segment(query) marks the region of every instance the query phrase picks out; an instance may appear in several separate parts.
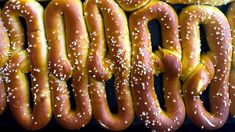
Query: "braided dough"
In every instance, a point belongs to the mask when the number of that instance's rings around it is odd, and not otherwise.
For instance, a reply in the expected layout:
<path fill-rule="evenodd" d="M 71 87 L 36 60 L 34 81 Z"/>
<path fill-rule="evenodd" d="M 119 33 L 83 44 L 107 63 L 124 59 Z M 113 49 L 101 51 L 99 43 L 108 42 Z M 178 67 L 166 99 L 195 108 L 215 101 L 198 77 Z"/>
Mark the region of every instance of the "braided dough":
<path fill-rule="evenodd" d="M 49 4 L 45 10 L 45 21 L 46 31 L 49 47 L 49 54 L 50 80 L 50 84 L 52 92 L 52 97 L 53 109 L 55 117 L 59 123 L 59 124 L 68 129 L 78 129 L 85 126 L 90 120 L 92 115 L 91 112 L 92 112 L 89 95 L 88 88 L 88 79 L 87 72 L 88 74 L 88 69 L 86 65 L 88 53 L 89 40 L 86 28 L 85 21 L 83 17 L 82 5 L 79 0 L 52 0 Z M 72 78 L 72 82 L 73 92 L 75 98 L 76 106 L 75 110 L 71 109 L 68 91 L 66 81 L 70 78 Z"/>
<path fill-rule="evenodd" d="M 129 23 L 130 27 L 132 42 L 132 60 L 131 81 L 131 85 L 133 93 L 134 102 L 137 114 L 141 120 L 145 122 L 145 125 L 153 130 L 160 131 L 174 131 L 180 127 L 184 120 L 185 116 L 185 109 L 183 100 L 181 96 L 180 89 L 181 88 L 180 81 L 181 65 L 180 61 L 181 57 L 181 48 L 179 39 L 178 22 L 178 18 L 174 10 L 168 5 L 166 3 L 155 0 L 152 1 L 142 8 L 131 14 Z M 154 19 L 157 19 L 161 25 L 162 37 L 163 43 L 161 48 L 153 53 L 152 51 L 150 35 L 148 28 L 148 22 Z M 156 94 L 154 90 L 154 75 L 159 76 L 157 75 L 163 73 L 163 82 L 166 111 L 161 108 Z"/>
<path fill-rule="evenodd" d="M 231 37 L 229 24 L 226 18 L 222 12 L 215 7 L 205 6 L 198 6 L 190 6 L 186 8 L 181 12 L 179 16 L 181 27 L 181 34 L 183 54 L 182 63 L 183 69 L 182 74 L 184 98 L 185 103 L 187 111 L 187 115 L 192 122 L 199 127 L 203 128 L 201 129 L 212 130 L 217 129 L 223 126 L 226 121 L 228 117 L 229 111 L 229 104 L 228 83 L 230 67 L 232 49 L 231 42 Z M 199 23 L 201 23 L 205 26 L 207 38 L 207 42 L 210 50 L 206 53 L 202 54 L 200 52 L 200 40 Z M 204 107 L 200 98 L 200 94 L 206 89 L 210 83 L 209 90 L 210 111 L 207 111 Z"/>
<path fill-rule="evenodd" d="M 43 8 L 40 4 L 33 0 L 20 0 L 16 1 L 8 1 L 4 7 L 3 12 L 2 18 L 5 25 L 7 27 L 11 44 L 11 56 L 9 60 L 6 65 L 6 86 L 10 89 L 8 90 L 9 98 L 9 105 L 13 115 L 18 123 L 27 129 L 31 130 L 35 130 L 40 129 L 47 125 L 50 120 L 51 116 L 51 107 L 49 86 L 48 82 L 47 57 L 47 48 L 43 20 Z M 23 28 L 20 22 L 19 17 L 23 17 L 26 21 L 27 25 L 27 31 L 28 44 L 27 52 L 25 48 L 24 50 L 25 38 Z M 30 106 L 29 95 L 29 84 L 25 73 L 31 72 L 31 91 L 33 96 L 33 100 L 34 106 L 32 110 Z"/>
<path fill-rule="evenodd" d="M 134 113 L 129 82 L 130 67 L 131 51 L 130 43 L 128 26 L 126 17 L 123 11 L 113 0 L 86 0 L 84 5 L 85 15 L 86 20 L 91 42 L 88 63 L 90 79 L 89 81 L 90 87 L 90 94 L 93 108 L 94 116 L 100 125 L 110 130 L 114 130 L 116 131 L 125 129 L 131 124 L 134 117 Z M 118 112 L 114 114 L 110 110 L 107 102 L 104 82 L 111 78 L 113 73 L 115 77 L 116 97 L 118 108 Z"/>
<path fill-rule="evenodd" d="M 203 4 L 208 5 L 219 6 L 224 5 L 230 2 L 235 1 L 233 0 L 163 0 L 165 1 L 172 4 Z"/>
<path fill-rule="evenodd" d="M 146 5 L 150 0 L 116 0 L 116 1 L 123 10 L 128 11 L 133 11 L 142 7 Z"/>
<path fill-rule="evenodd" d="M 3 113 L 6 107 L 6 88 L 4 80 L 4 76 L 3 76 L 5 71 L 4 68 L 5 64 L 7 61 L 9 57 L 8 55 L 10 48 L 10 44 L 9 39 L 7 35 L 6 29 L 3 24 L 2 19 L 0 19 L 0 116 Z M 1 11 L 0 9 L 0 13 L 1 15 Z"/>
<path fill-rule="evenodd" d="M 233 48 L 232 68 L 231 66 L 230 77 L 230 87 L 229 92 L 231 101 L 230 110 L 231 117 L 232 115 L 235 119 L 235 53 Z M 235 25 L 235 16 L 234 18 L 235 12 L 235 3 L 233 3 L 230 7 L 227 14 L 228 21 L 229 21 L 231 28 L 233 41 L 232 42 L 233 46 L 235 46 L 235 31 L 234 33 Z"/>

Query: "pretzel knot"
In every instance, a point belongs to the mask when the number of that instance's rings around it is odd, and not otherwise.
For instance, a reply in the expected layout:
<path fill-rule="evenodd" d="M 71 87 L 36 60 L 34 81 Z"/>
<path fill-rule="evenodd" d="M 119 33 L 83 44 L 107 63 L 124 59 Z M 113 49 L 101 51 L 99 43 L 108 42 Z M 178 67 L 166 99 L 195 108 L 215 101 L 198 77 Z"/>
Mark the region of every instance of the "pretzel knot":
<path fill-rule="evenodd" d="M 89 45 L 89 41 L 84 18 L 83 17 L 82 5 L 80 1 L 70 0 L 54 0 L 50 2 L 45 11 L 45 18 L 46 32 L 49 45 L 49 56 L 50 78 L 50 84 L 52 92 L 52 100 L 54 113 L 55 117 L 60 124 L 64 127 L 68 129 L 78 129 L 85 126 L 90 120 L 92 115 L 92 111 L 90 101 L 88 89 L 88 69 L 86 65 Z M 72 90 L 75 98 L 76 106 L 75 110 L 71 109 L 68 91 L 66 81 L 72 77 Z"/>
<path fill-rule="evenodd" d="M 150 0 L 116 0 L 116 1 L 123 10 L 128 11 L 133 11 L 142 7 L 146 5 Z"/>
<path fill-rule="evenodd" d="M 194 124 L 203 129 L 211 130 L 220 128 L 226 121 L 228 117 L 229 111 L 229 105 L 228 82 L 229 76 L 232 46 L 231 45 L 231 37 L 229 24 L 226 18 L 221 11 L 214 7 L 204 6 L 198 6 L 190 6 L 183 10 L 179 17 L 181 25 L 181 32 L 183 55 L 182 63 L 183 67 L 182 75 L 183 85 L 183 90 L 184 96 L 187 112 L 188 117 Z M 208 45 L 210 50 L 206 53 L 201 54 L 200 47 L 200 39 L 199 24 L 203 24 L 206 30 L 207 40 Z M 207 111 L 204 107 L 202 102 L 200 98 L 200 94 L 206 89 L 210 83 L 209 90 L 210 111 Z"/>
<path fill-rule="evenodd" d="M 91 41 L 90 48 L 88 63 L 90 79 L 90 93 L 93 109 L 95 119 L 104 127 L 110 130 L 122 130 L 128 127 L 132 122 L 134 116 L 134 112 L 132 102 L 131 94 L 129 84 L 130 64 L 131 50 L 129 36 L 129 32 L 127 24 L 127 20 L 124 13 L 116 3 L 112 0 L 86 0 L 84 9 L 85 11 L 85 16 Z M 107 102 L 106 95 L 105 87 L 104 83 L 111 78 L 112 74 L 114 74 L 115 78 L 116 95 L 118 107 L 118 113 L 111 113 Z"/>
<path fill-rule="evenodd" d="M 13 115 L 17 121 L 22 126 L 27 129 L 34 130 L 39 129 L 45 126 L 49 121 L 51 117 L 51 111 L 50 94 L 48 81 L 47 58 L 47 49 L 46 40 L 44 32 L 43 17 L 43 8 L 38 2 L 31 0 L 19 0 L 17 1 L 8 1 L 4 7 L 3 12 L 2 18 L 5 25 L 7 27 L 10 39 L 11 55 L 9 60 L 6 65 L 6 86 L 8 87 L 9 101 L 9 105 Z M 28 44 L 27 52 L 25 48 L 24 50 L 25 38 L 23 28 L 21 24 L 20 17 L 24 18 L 26 22 L 27 26 L 27 31 Z M 26 73 L 31 73 L 31 90 L 33 97 L 33 110 L 30 106 L 29 93 L 29 83 L 25 74 Z"/>
<path fill-rule="evenodd" d="M 181 65 L 180 61 L 181 57 L 181 48 L 179 40 L 178 21 L 177 15 L 171 7 L 165 3 L 159 1 L 153 0 L 144 7 L 131 14 L 129 23 L 130 27 L 132 42 L 132 59 L 131 80 L 131 84 L 136 111 L 140 119 L 144 121 L 146 126 L 151 128 L 152 130 L 163 131 L 173 131 L 180 127 L 184 120 L 185 116 L 185 109 L 182 97 L 180 91 L 180 83 Z M 161 27 L 163 44 L 161 48 L 154 53 L 152 51 L 150 35 L 148 28 L 148 22 L 156 18 L 159 22 Z M 163 73 L 163 89 L 164 93 L 166 110 L 165 111 L 161 108 L 156 94 L 154 90 L 154 75 L 158 76 L 161 73 Z"/>
<path fill-rule="evenodd" d="M 9 38 L 8 38 L 6 30 L 3 24 L 2 19 L 0 19 L 0 41 L 1 39 L 0 44 L 0 116 L 3 113 L 6 107 L 7 101 L 6 92 L 6 88 L 4 80 L 4 74 L 3 74 L 5 71 L 4 67 L 9 57 L 8 54 L 9 54 L 10 46 Z M 0 13 L 1 15 L 1 10 Z"/>
<path fill-rule="evenodd" d="M 230 112 L 231 116 L 233 116 L 235 119 L 235 53 L 233 48 L 233 51 L 232 66 L 230 72 L 230 86 L 229 91 L 231 102 L 230 108 Z M 231 27 L 232 35 L 233 40 L 232 41 L 233 47 L 235 46 L 235 31 L 234 33 L 235 25 L 235 16 L 234 18 L 235 12 L 235 3 L 233 3 L 229 8 L 228 10 L 227 17 Z"/>

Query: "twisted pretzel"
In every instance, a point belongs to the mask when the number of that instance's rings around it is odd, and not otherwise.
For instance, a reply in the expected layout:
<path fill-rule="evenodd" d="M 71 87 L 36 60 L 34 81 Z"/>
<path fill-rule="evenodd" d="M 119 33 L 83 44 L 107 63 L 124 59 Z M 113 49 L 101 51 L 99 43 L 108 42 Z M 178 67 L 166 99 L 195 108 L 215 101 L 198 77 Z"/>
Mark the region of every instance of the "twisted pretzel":
<path fill-rule="evenodd" d="M 41 128 L 45 126 L 49 121 L 51 117 L 51 111 L 50 94 L 48 81 L 47 58 L 47 48 L 45 36 L 44 32 L 43 17 L 43 9 L 40 4 L 33 0 L 16 0 L 18 1 L 11 0 L 13 1 L 8 1 L 4 7 L 2 17 L 9 34 L 11 46 L 11 57 L 6 65 L 6 74 L 5 72 L 6 86 L 8 87 L 9 101 L 9 105 L 13 115 L 19 124 L 25 128 L 31 130 L 36 130 Z M 22 17 L 26 20 L 27 26 L 28 48 L 24 50 L 25 38 L 23 28 L 18 17 Z M 26 77 L 25 73 L 29 72 L 31 73 L 31 84 L 32 86 L 31 91 L 33 96 L 33 100 L 34 106 L 32 110 L 30 106 L 29 95 L 29 84 Z"/>
<path fill-rule="evenodd" d="M 123 10 L 128 11 L 133 11 L 142 7 L 147 4 L 150 0 L 116 0 L 116 1 Z"/>
<path fill-rule="evenodd" d="M 50 78 L 50 84 L 52 91 L 52 99 L 55 117 L 60 124 L 64 127 L 70 129 L 78 129 L 85 126 L 90 120 L 92 115 L 91 112 L 92 112 L 91 107 L 88 89 L 88 82 L 86 61 L 87 61 L 89 41 L 83 16 L 82 5 L 80 1 L 76 0 L 54 0 L 50 2 L 45 11 L 45 18 L 46 32 L 49 45 L 49 56 Z M 72 78 L 72 82 L 73 92 L 75 98 L 76 106 L 76 110 L 71 110 L 66 81 L 70 78 Z"/>
<path fill-rule="evenodd" d="M 179 40 L 178 29 L 178 19 L 176 14 L 172 8 L 168 5 L 166 3 L 155 0 L 153 0 L 144 7 L 131 14 L 129 23 L 130 27 L 132 42 L 132 61 L 131 80 L 131 84 L 135 106 L 138 115 L 140 119 L 144 121 L 146 126 L 154 130 L 161 131 L 173 131 L 179 128 L 183 122 L 185 117 L 185 109 L 182 97 L 180 91 L 180 81 L 181 65 L 180 61 L 181 57 L 181 48 Z M 152 53 L 150 34 L 148 28 L 148 22 L 154 19 L 159 20 L 162 30 L 163 48 L 159 48 L 159 50 L 154 53 Z M 163 72 L 163 87 L 164 95 L 165 99 L 166 111 L 161 108 L 156 94 L 154 90 L 154 75 L 158 75 Z"/>
<path fill-rule="evenodd" d="M 90 78 L 90 93 L 93 110 L 95 119 L 104 127 L 110 130 L 122 130 L 128 127 L 132 122 L 134 116 L 134 112 L 132 102 L 131 93 L 129 87 L 130 60 L 131 54 L 129 35 L 129 31 L 127 26 L 127 22 L 125 14 L 113 0 L 86 0 L 84 10 L 85 8 L 85 16 L 91 41 L 90 48 L 88 63 Z M 118 106 L 118 113 L 115 114 L 111 113 L 107 103 L 105 87 L 103 83 L 111 78 L 112 74 L 114 74 L 115 78 L 116 95 Z"/>
<path fill-rule="evenodd" d="M 188 117 L 194 124 L 203 129 L 212 130 L 220 128 L 226 121 L 228 117 L 229 111 L 229 104 L 228 83 L 230 67 L 232 45 L 231 47 L 231 37 L 229 24 L 226 18 L 223 13 L 214 7 L 204 6 L 189 6 L 180 13 L 181 35 L 182 40 L 183 56 L 182 62 L 183 68 L 182 75 L 184 96 L 187 112 Z M 201 55 L 200 50 L 200 40 L 199 23 L 204 24 L 206 30 L 207 40 L 210 51 Z M 210 111 L 208 112 L 204 107 L 200 98 L 200 95 L 210 83 L 209 90 Z"/>
<path fill-rule="evenodd" d="M 7 35 L 6 29 L 3 24 L 2 19 L 0 19 L 0 116 L 3 113 L 6 107 L 6 88 L 4 80 L 4 75 L 3 77 L 5 63 L 7 62 L 9 56 L 8 55 L 10 48 L 10 44 L 9 39 Z M 1 15 L 1 11 L 0 9 L 0 13 Z"/>
<path fill-rule="evenodd" d="M 233 52 L 232 56 L 233 56 L 232 60 L 232 64 L 230 72 L 230 82 L 229 80 L 230 84 L 229 91 L 231 101 L 230 110 L 230 115 L 234 117 L 235 119 L 235 54 L 234 49 L 233 47 Z M 235 31 L 234 33 L 235 25 L 235 16 L 234 18 L 235 12 L 235 3 L 233 3 L 229 8 L 227 15 L 227 17 L 231 27 L 232 39 L 233 37 L 232 43 L 234 47 L 235 45 Z"/>
<path fill-rule="evenodd" d="M 230 2 L 235 1 L 233 0 L 163 0 L 165 1 L 172 4 L 203 4 L 208 5 L 219 6 L 224 5 Z"/>

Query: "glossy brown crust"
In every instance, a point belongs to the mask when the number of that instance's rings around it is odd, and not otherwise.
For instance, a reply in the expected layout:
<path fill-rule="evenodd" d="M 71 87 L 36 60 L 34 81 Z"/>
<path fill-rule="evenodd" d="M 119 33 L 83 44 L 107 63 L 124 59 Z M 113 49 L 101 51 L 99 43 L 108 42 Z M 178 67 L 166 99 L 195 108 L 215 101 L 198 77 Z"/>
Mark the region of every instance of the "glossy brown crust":
<path fill-rule="evenodd" d="M 229 92 L 231 101 L 230 110 L 230 115 L 234 117 L 235 119 L 235 49 L 233 48 L 232 57 L 233 56 L 232 60 L 232 64 L 230 72 L 230 79 L 229 84 L 230 82 Z M 233 3 L 229 8 L 227 13 L 227 17 L 230 24 L 232 37 L 232 39 L 233 37 L 232 44 L 234 48 L 235 44 L 235 17 L 234 18 L 235 14 L 235 3 Z"/>
<path fill-rule="evenodd" d="M 180 64 L 181 56 L 181 48 L 179 38 L 178 22 L 178 18 L 174 10 L 168 4 L 156 0 L 152 0 L 152 1 L 142 8 L 131 14 L 129 23 L 132 41 L 132 59 L 131 80 L 131 84 L 136 111 L 139 118 L 144 121 L 146 126 L 152 130 L 161 131 L 174 131 L 178 129 L 182 124 L 184 120 L 185 116 L 185 109 L 182 97 L 180 92 L 181 87 L 180 83 L 181 63 Z M 153 53 L 151 43 L 150 33 L 148 29 L 148 22 L 156 18 L 159 22 L 161 27 L 162 37 L 163 42 L 161 48 L 159 45 L 159 49 Z M 159 74 L 163 74 L 163 89 L 164 93 L 166 110 L 165 111 L 161 108 L 154 89 L 154 75 L 159 76 Z"/>
<path fill-rule="evenodd" d="M 123 10 L 128 11 L 130 12 L 140 8 L 146 5 L 150 0 L 115 0 Z"/>
<path fill-rule="evenodd" d="M 51 108 L 50 93 L 48 81 L 48 73 L 47 48 L 43 20 L 43 9 L 39 3 L 33 0 L 20 0 L 16 1 L 12 0 L 13 1 L 8 1 L 4 7 L 2 14 L 3 21 L 8 30 L 8 32 L 11 44 L 11 56 L 9 60 L 6 65 L 6 74 L 5 78 L 8 89 L 9 101 L 9 105 L 13 115 L 18 123 L 27 129 L 31 130 L 35 130 L 40 129 L 47 125 L 50 120 L 51 116 Z M 24 40 L 25 38 L 23 30 L 24 30 L 19 19 L 20 16 L 25 19 L 27 26 L 27 32 L 28 44 L 25 44 L 28 46 L 27 51 L 23 47 L 25 43 Z M 30 106 L 29 96 L 30 89 L 33 95 L 33 99 L 32 101 L 34 104 L 33 110 Z M 29 88 L 29 84 L 25 73 L 29 73 L 30 71 L 31 77 L 31 88 Z"/>
<path fill-rule="evenodd" d="M 94 115 L 95 118 L 100 125 L 107 129 L 116 131 L 125 129 L 132 123 L 134 116 L 134 110 L 132 102 L 132 98 L 130 89 L 129 84 L 130 66 L 131 50 L 130 43 L 128 26 L 126 17 L 123 11 L 114 0 L 86 0 L 84 4 L 85 16 L 86 21 L 91 41 L 90 48 L 88 63 L 90 79 L 89 81 L 90 87 L 89 86 Z M 113 73 L 115 77 L 116 98 L 118 106 L 118 113 L 111 113 L 108 104 L 106 97 L 105 85 L 105 81 L 110 80 Z"/>
<path fill-rule="evenodd" d="M 10 44 L 9 39 L 7 35 L 6 29 L 3 24 L 2 19 L 0 19 L 0 116 L 3 113 L 6 107 L 7 102 L 6 101 L 6 88 L 4 80 L 4 75 L 5 69 L 4 71 L 5 64 L 7 61 L 9 57 L 8 55 L 9 53 L 10 48 Z M 0 9 L 0 13 L 1 15 L 1 11 Z"/>
<path fill-rule="evenodd" d="M 231 61 L 232 50 L 230 29 L 229 24 L 226 18 L 222 12 L 215 7 L 205 6 L 198 6 L 190 6 L 184 9 L 179 15 L 181 30 L 182 47 L 183 51 L 183 57 L 182 62 L 183 70 L 182 74 L 184 98 L 186 106 L 187 111 L 187 115 L 192 122 L 199 127 L 203 129 L 210 130 L 214 130 L 222 127 L 228 118 L 230 101 L 229 103 L 228 83 Z M 201 45 L 200 40 L 199 23 L 203 24 L 206 30 L 207 40 L 208 45 L 210 50 L 206 53 L 200 54 L 200 47 Z M 210 83 L 209 90 L 210 113 L 205 109 L 201 100 L 200 96 Z"/>
<path fill-rule="evenodd" d="M 82 3 L 78 0 L 52 0 L 49 4 L 45 10 L 45 19 L 46 33 L 48 41 L 49 47 L 49 55 L 50 79 L 50 83 L 52 94 L 53 109 L 55 117 L 59 124 L 68 129 L 79 129 L 89 123 L 92 116 L 92 110 L 89 96 L 88 87 L 88 73 L 86 64 L 88 55 L 89 41 L 84 18 L 83 17 Z M 70 78 L 72 78 L 72 82 L 73 92 L 75 99 L 76 104 L 76 108 L 73 110 L 70 105 L 71 103 L 69 99 L 69 93 L 66 82 Z"/>
<path fill-rule="evenodd" d="M 171 4 L 202 4 L 206 5 L 219 6 L 227 4 L 230 2 L 235 1 L 233 0 L 163 0 Z"/>

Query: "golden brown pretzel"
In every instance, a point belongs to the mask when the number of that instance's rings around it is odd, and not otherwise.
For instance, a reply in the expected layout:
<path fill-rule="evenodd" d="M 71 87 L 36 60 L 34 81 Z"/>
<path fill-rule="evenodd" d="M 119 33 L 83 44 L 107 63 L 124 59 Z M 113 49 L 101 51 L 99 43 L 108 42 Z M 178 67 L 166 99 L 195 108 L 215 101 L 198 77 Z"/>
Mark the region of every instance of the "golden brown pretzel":
<path fill-rule="evenodd" d="M 50 78 L 50 84 L 52 91 L 52 100 L 54 112 L 55 117 L 59 123 L 64 127 L 68 129 L 78 129 L 85 126 L 90 120 L 92 116 L 92 109 L 91 107 L 88 89 L 88 75 L 87 77 L 88 69 L 86 63 L 87 61 L 89 45 L 89 40 L 83 15 L 82 7 L 82 3 L 78 0 L 52 0 L 49 4 L 45 10 L 45 21 L 46 31 L 49 47 L 49 56 Z M 72 78 L 72 82 L 73 92 L 75 99 L 76 105 L 76 109 L 71 109 L 68 91 L 66 81 L 70 78 Z"/>
<path fill-rule="evenodd" d="M 116 0 L 116 1 L 123 10 L 128 11 L 133 11 L 142 7 L 147 4 L 150 0 Z"/>
<path fill-rule="evenodd" d="M 226 18 L 222 12 L 215 7 L 194 5 L 196 6 L 190 6 L 184 9 L 180 14 L 181 35 L 182 43 L 183 54 L 182 63 L 183 68 L 182 73 L 183 88 L 185 104 L 186 104 L 187 115 L 192 122 L 199 127 L 203 129 L 212 130 L 220 128 L 226 121 L 228 117 L 229 111 L 229 104 L 228 83 L 231 61 L 232 46 L 231 45 L 231 37 L 229 24 Z M 200 39 L 199 24 L 203 24 L 206 30 L 207 40 L 208 46 L 210 50 L 206 53 L 201 54 L 200 45 L 201 47 Z M 210 83 L 209 90 L 210 111 L 207 111 L 204 107 L 200 98 L 200 96 Z"/>
<path fill-rule="evenodd" d="M 174 131 L 180 127 L 184 120 L 185 116 L 185 109 L 183 100 L 181 96 L 180 90 L 181 86 L 180 81 L 181 65 L 180 61 L 181 57 L 181 48 L 179 39 L 178 24 L 178 18 L 174 10 L 167 4 L 163 2 L 155 0 L 152 1 L 142 8 L 131 14 L 129 23 L 132 41 L 132 61 L 131 80 L 131 84 L 136 111 L 139 118 L 144 121 L 146 126 L 153 130 L 160 131 Z M 161 48 L 154 53 L 152 51 L 150 35 L 148 28 L 148 22 L 156 18 L 160 23 L 161 27 L 163 44 Z M 164 95 L 165 99 L 166 111 L 161 108 L 156 94 L 154 90 L 154 75 L 158 75 L 163 73 L 163 87 Z"/>
<path fill-rule="evenodd" d="M 8 88 L 9 101 L 9 105 L 13 115 L 18 123 L 27 129 L 34 130 L 39 129 L 45 126 L 50 121 L 51 115 L 51 104 L 48 77 L 47 47 L 46 40 L 44 32 L 43 15 L 43 9 L 39 3 L 33 0 L 12 0 L 8 1 L 4 7 L 2 14 L 3 21 L 8 31 L 10 40 L 11 52 L 11 57 L 6 65 L 6 74 L 5 72 L 6 85 Z M 23 28 L 21 24 L 19 17 L 23 17 L 25 19 L 27 26 L 27 32 L 28 44 L 25 44 L 28 46 L 27 51 L 24 49 L 25 39 Z M 34 106 L 32 110 L 30 106 L 29 94 L 30 90 L 29 87 L 29 83 L 25 74 L 30 72 L 31 76 L 31 90 L 33 98 L 32 102 Z"/>
<path fill-rule="evenodd" d="M 132 122 L 134 116 L 134 112 L 132 102 L 131 93 L 129 85 L 130 62 L 131 54 L 130 43 L 128 26 L 126 17 L 123 11 L 113 0 L 86 0 L 84 4 L 85 16 L 91 41 L 89 55 L 88 63 L 90 79 L 89 81 L 90 87 L 89 86 L 90 93 L 93 109 L 94 116 L 98 123 L 107 129 L 112 130 L 122 130 L 128 127 Z M 105 89 L 104 82 L 111 78 L 113 73 L 115 77 L 116 97 L 118 105 L 118 113 L 111 113 L 107 102 Z"/>
<path fill-rule="evenodd" d="M 224 5 L 230 2 L 235 1 L 233 0 L 163 0 L 172 4 L 201 4 L 210 5 L 217 6 Z"/>
<path fill-rule="evenodd" d="M 232 60 L 232 64 L 230 72 L 230 82 L 229 80 L 230 84 L 229 91 L 231 101 L 230 110 L 230 115 L 234 117 L 235 119 L 235 54 L 234 50 L 235 50 L 234 48 L 235 44 L 235 31 L 234 33 L 235 25 L 235 3 L 233 3 L 229 8 L 228 10 L 227 17 L 231 27 L 231 31 L 233 40 L 232 41 L 233 49 Z"/>
<path fill-rule="evenodd" d="M 7 35 L 6 29 L 3 24 L 2 19 L 0 19 L 0 115 L 2 114 L 6 107 L 6 88 L 4 80 L 4 75 L 3 75 L 5 70 L 4 69 L 5 64 L 7 61 L 9 56 L 8 56 L 10 48 L 10 44 L 9 39 Z M 1 15 L 1 11 L 0 9 L 0 13 Z"/>

